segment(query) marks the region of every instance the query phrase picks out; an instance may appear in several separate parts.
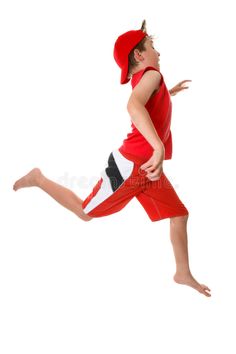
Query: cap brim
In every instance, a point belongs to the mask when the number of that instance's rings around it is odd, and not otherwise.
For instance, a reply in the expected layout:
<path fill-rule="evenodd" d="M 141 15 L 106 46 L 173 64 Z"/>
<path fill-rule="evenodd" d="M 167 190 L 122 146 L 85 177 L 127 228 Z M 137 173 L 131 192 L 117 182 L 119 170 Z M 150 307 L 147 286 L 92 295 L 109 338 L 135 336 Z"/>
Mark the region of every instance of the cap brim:
<path fill-rule="evenodd" d="M 130 79 L 127 78 L 128 74 L 128 57 L 127 60 L 124 66 L 121 71 L 121 77 L 120 82 L 121 84 L 125 84 L 129 82 Z"/>

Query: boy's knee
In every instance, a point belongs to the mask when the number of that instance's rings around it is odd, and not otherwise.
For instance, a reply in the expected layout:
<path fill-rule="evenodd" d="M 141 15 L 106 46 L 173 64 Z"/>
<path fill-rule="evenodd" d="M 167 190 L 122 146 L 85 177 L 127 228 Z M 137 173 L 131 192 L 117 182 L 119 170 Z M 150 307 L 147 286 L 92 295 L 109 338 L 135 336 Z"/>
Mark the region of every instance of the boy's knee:
<path fill-rule="evenodd" d="M 86 222 L 91 220 L 94 218 L 88 215 L 82 211 L 80 209 L 80 211 L 76 213 L 78 217 L 84 221 L 86 221 Z"/>
<path fill-rule="evenodd" d="M 89 216 L 85 214 L 81 217 L 82 220 L 87 222 L 92 220 L 94 218 Z"/>
<path fill-rule="evenodd" d="M 184 223 L 184 222 L 186 223 L 188 219 L 189 215 L 190 214 L 187 214 L 183 216 L 178 216 L 170 218 L 170 222 L 173 224 L 180 223 Z"/>

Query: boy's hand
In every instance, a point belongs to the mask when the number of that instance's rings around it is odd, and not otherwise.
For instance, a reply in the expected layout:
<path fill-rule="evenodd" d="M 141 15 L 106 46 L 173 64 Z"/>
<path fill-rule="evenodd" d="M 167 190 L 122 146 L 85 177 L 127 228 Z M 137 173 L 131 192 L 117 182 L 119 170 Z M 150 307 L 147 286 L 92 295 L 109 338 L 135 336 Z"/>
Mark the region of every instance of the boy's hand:
<path fill-rule="evenodd" d="M 152 157 L 146 162 L 142 165 L 140 167 L 141 170 L 145 170 L 147 172 L 146 176 L 149 180 L 154 181 L 159 180 L 163 171 L 163 167 L 162 167 L 164 156 L 164 150 L 154 150 L 153 153 Z"/>
<path fill-rule="evenodd" d="M 190 82 L 193 80 L 185 80 L 178 83 L 178 84 L 171 89 L 169 91 L 170 95 L 173 96 L 177 94 L 179 92 L 185 89 L 186 89 L 190 88 L 187 86 L 183 86 L 186 82 Z"/>

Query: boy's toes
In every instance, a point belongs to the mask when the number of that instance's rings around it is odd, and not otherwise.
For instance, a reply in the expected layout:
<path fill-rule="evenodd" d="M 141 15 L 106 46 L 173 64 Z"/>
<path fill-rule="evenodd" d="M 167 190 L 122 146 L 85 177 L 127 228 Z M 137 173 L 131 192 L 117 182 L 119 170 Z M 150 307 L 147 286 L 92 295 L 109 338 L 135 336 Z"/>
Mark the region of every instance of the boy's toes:
<path fill-rule="evenodd" d="M 212 295 L 208 292 L 212 291 L 206 286 L 207 285 L 201 284 L 202 289 L 202 293 L 209 297 Z"/>
<path fill-rule="evenodd" d="M 17 191 L 17 181 L 13 186 L 13 190 L 16 191 Z"/>

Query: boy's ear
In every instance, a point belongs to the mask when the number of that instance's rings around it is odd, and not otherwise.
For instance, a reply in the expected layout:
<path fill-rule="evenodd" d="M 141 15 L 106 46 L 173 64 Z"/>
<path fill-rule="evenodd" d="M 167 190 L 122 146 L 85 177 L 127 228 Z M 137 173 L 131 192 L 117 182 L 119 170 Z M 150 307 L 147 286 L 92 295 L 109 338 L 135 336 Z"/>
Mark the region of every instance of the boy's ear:
<path fill-rule="evenodd" d="M 146 20 L 143 20 L 141 27 L 141 31 L 145 32 L 146 33 L 147 33 L 146 24 Z"/>

